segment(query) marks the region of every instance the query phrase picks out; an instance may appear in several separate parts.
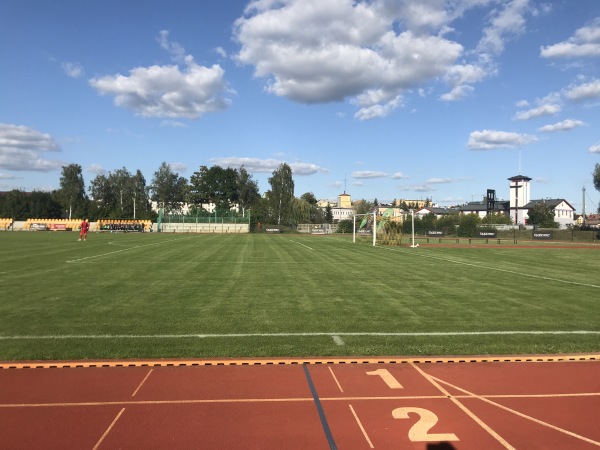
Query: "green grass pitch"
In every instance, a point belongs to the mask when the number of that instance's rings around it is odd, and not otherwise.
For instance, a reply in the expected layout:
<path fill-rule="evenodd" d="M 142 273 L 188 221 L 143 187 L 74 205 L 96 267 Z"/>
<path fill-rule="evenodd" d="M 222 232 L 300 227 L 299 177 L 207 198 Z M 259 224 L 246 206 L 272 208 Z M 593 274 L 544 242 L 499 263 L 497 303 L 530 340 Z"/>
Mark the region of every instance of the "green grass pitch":
<path fill-rule="evenodd" d="M 524 248 L 494 247 L 485 248 L 399 247 L 373 247 L 366 241 L 352 245 L 351 237 L 287 235 L 90 234 L 87 242 L 77 242 L 78 234 L 70 232 L 1 232 L 0 239 L 0 360 L 128 358 L 335 356 L 397 356 L 600 352 L 600 251 L 592 249 Z"/>

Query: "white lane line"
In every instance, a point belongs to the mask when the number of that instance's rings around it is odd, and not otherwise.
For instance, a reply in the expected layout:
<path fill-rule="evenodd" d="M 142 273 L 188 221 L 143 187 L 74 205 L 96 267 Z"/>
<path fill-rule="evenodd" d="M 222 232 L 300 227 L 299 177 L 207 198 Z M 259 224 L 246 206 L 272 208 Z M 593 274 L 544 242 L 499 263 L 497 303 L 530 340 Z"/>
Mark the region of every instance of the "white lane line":
<path fill-rule="evenodd" d="M 517 450 L 494 430 L 464 405 L 453 396 L 444 388 L 438 383 L 439 380 L 425 372 L 414 364 L 410 365 L 415 369 L 442 393 L 447 396 L 450 400 L 474 421 L 479 425 L 508 450 Z"/>
<path fill-rule="evenodd" d="M 150 375 L 153 371 L 153 369 L 151 368 L 139 385 L 137 387 L 133 393 L 132 396 L 133 398 L 138 392 L 149 377 Z"/>
<path fill-rule="evenodd" d="M 97 450 L 99 448 L 103 441 L 116 423 L 122 414 L 125 410 L 125 408 L 122 408 L 110 425 L 93 448 L 93 450 Z"/>
<path fill-rule="evenodd" d="M 363 426 L 354 409 L 350 404 L 349 407 L 359 427 L 369 446 L 369 448 L 373 449 L 374 447 L 366 431 Z"/>
<path fill-rule="evenodd" d="M 577 434 L 570 431 L 553 425 L 505 406 L 488 399 L 486 397 L 475 394 L 431 375 L 426 375 L 431 378 L 431 379 L 464 393 L 476 399 L 478 399 L 523 418 L 573 437 L 595 445 L 600 446 L 600 442 L 588 438 Z"/>

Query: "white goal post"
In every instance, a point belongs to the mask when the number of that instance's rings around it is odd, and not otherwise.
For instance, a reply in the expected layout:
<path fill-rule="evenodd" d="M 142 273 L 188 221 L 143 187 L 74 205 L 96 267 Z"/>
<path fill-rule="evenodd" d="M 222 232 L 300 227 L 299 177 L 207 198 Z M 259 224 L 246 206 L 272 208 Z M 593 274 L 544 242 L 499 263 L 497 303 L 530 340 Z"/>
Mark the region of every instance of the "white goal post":
<path fill-rule="evenodd" d="M 373 238 L 373 246 L 376 246 L 377 224 L 376 211 L 371 212 L 373 213 L 361 214 L 357 214 L 353 215 L 353 243 L 356 243 L 356 218 L 359 217 L 373 216 L 373 221 L 371 226 Z"/>

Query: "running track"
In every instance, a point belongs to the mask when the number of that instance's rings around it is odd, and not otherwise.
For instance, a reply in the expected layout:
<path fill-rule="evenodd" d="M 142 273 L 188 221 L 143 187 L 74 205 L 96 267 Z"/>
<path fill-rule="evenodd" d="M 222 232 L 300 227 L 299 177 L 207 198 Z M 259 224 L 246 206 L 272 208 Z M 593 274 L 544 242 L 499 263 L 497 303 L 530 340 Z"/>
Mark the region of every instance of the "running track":
<path fill-rule="evenodd" d="M 600 354 L 566 356 L 411 359 L 342 359 L 115 361 L 0 363 L 0 447 L 4 449 L 164 449 L 168 448 L 217 449 L 432 449 L 598 449 L 600 445 Z"/>

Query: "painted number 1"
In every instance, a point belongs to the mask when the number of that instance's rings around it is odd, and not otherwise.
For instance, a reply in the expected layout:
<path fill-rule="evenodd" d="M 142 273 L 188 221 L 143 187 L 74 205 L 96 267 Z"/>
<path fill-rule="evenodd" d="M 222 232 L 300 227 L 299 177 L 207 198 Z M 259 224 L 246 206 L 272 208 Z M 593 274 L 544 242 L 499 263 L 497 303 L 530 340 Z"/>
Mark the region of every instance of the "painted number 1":
<path fill-rule="evenodd" d="M 371 372 L 366 372 L 367 375 L 371 375 L 378 376 L 385 382 L 390 389 L 403 389 L 403 387 L 394 377 L 387 369 L 379 369 Z"/>
<path fill-rule="evenodd" d="M 428 433 L 431 428 L 438 422 L 437 416 L 432 412 L 423 408 L 411 407 L 394 408 L 392 414 L 395 419 L 409 419 L 409 413 L 414 413 L 418 415 L 420 419 L 410 428 L 408 435 L 409 439 L 413 442 L 452 441 L 459 441 L 458 437 L 452 433 Z"/>

